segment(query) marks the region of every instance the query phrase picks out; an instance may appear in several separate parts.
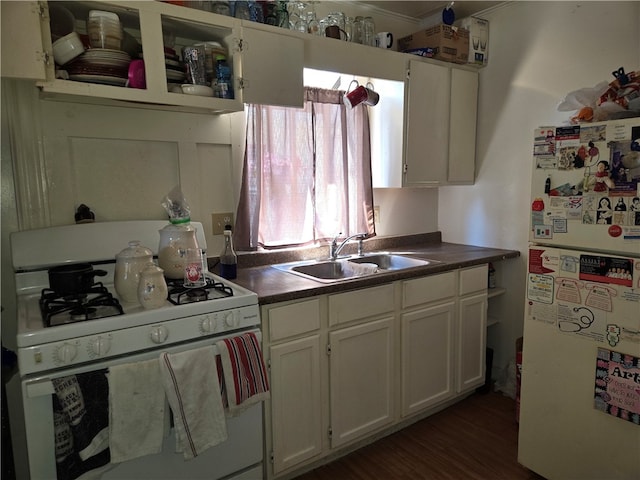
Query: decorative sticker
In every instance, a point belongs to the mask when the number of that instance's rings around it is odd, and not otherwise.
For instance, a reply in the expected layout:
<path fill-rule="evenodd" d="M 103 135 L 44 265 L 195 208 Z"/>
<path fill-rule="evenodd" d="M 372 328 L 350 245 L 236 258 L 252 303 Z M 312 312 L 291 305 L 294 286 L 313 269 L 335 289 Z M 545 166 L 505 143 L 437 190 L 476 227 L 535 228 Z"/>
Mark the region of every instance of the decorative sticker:
<path fill-rule="evenodd" d="M 606 314 L 584 306 L 579 306 L 569 305 L 558 302 L 557 312 L 558 330 L 563 333 L 571 334 L 589 339 L 593 341 L 602 343 L 605 341 L 604 334 L 606 327 Z"/>
<path fill-rule="evenodd" d="M 576 304 L 581 304 L 582 300 L 580 289 L 583 288 L 583 283 L 571 278 L 567 278 L 557 277 L 558 288 L 557 290 L 556 297 L 558 300 L 567 301 Z"/>
<path fill-rule="evenodd" d="M 531 248 L 529 252 L 529 265 L 528 269 L 529 273 L 537 273 L 542 274 L 554 272 L 558 270 L 561 261 L 559 253 L 557 250 Z"/>
<path fill-rule="evenodd" d="M 632 288 L 633 284 L 634 260 L 626 258 L 620 258 L 601 255 L 580 255 L 580 266 L 579 279 L 583 280 L 627 286 Z"/>
<path fill-rule="evenodd" d="M 530 272 L 528 279 L 527 298 L 530 300 L 546 304 L 553 304 L 554 286 L 554 280 L 553 276 L 547 275 L 531 274 Z"/>
<path fill-rule="evenodd" d="M 598 348 L 596 365 L 595 378 L 594 408 L 640 426 L 640 358 L 636 356 L 622 353 L 602 348 Z"/>
<path fill-rule="evenodd" d="M 535 130 L 534 139 L 534 156 L 540 156 L 548 158 L 554 158 L 555 152 L 555 127 L 551 126 L 547 127 L 540 127 Z"/>
<path fill-rule="evenodd" d="M 534 228 L 534 238 L 537 239 L 549 239 L 553 238 L 553 230 L 551 226 L 543 225 L 535 225 Z"/>

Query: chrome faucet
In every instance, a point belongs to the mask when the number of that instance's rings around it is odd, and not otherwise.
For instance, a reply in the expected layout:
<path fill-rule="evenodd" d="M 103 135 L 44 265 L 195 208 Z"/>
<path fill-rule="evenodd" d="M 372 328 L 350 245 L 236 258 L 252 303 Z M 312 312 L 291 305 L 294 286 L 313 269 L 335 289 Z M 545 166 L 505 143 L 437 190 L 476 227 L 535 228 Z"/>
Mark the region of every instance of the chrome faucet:
<path fill-rule="evenodd" d="M 330 245 L 330 253 L 329 255 L 331 260 L 337 260 L 339 253 L 348 242 L 350 240 L 354 238 L 359 238 L 358 255 L 363 256 L 363 241 L 367 235 L 366 233 L 360 233 L 347 237 L 339 246 L 337 241 L 342 232 L 341 232 L 335 237 L 334 237 Z"/>

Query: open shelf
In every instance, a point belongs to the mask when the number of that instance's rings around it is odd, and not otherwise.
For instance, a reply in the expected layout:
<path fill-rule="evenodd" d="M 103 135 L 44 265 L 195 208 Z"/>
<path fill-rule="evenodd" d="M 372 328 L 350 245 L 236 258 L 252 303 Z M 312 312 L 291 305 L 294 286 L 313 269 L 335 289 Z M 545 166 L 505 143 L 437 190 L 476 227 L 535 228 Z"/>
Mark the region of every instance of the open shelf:
<path fill-rule="evenodd" d="M 489 299 L 502 295 L 506 293 L 506 289 L 501 287 L 495 287 L 497 288 L 492 288 L 488 289 L 488 293 L 487 295 L 488 299 Z"/>

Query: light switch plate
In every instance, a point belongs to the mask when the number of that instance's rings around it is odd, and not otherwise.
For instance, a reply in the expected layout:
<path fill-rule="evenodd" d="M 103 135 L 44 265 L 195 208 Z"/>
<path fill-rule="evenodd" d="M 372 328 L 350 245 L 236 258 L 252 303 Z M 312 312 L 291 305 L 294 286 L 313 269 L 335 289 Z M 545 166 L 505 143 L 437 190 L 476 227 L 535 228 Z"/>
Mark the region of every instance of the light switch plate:
<path fill-rule="evenodd" d="M 212 235 L 222 235 L 224 231 L 226 225 L 231 225 L 233 228 L 234 222 L 234 216 L 232 212 L 228 212 L 224 213 L 212 213 L 211 217 L 212 219 Z"/>

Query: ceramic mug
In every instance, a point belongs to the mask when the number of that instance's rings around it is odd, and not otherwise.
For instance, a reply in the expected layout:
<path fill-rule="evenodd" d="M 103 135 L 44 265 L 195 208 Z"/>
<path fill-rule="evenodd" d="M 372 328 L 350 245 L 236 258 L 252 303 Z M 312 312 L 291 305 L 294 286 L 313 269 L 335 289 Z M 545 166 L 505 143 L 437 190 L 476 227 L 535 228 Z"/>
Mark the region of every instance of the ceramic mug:
<path fill-rule="evenodd" d="M 380 32 L 375 35 L 376 47 L 388 49 L 392 47 L 393 43 L 393 34 L 390 32 Z"/>
<path fill-rule="evenodd" d="M 348 109 L 354 108 L 361 103 L 371 106 L 373 106 L 377 104 L 379 100 L 379 95 L 372 89 L 373 85 L 369 82 L 366 87 L 359 85 L 357 81 L 353 80 L 351 83 L 349 89 L 354 83 L 358 86 L 352 90 L 347 92 L 344 96 L 343 100 Z"/>
<path fill-rule="evenodd" d="M 344 40 L 348 40 L 348 36 L 346 32 L 337 25 L 330 25 L 325 28 L 325 36 L 329 38 L 339 39 Z"/>

